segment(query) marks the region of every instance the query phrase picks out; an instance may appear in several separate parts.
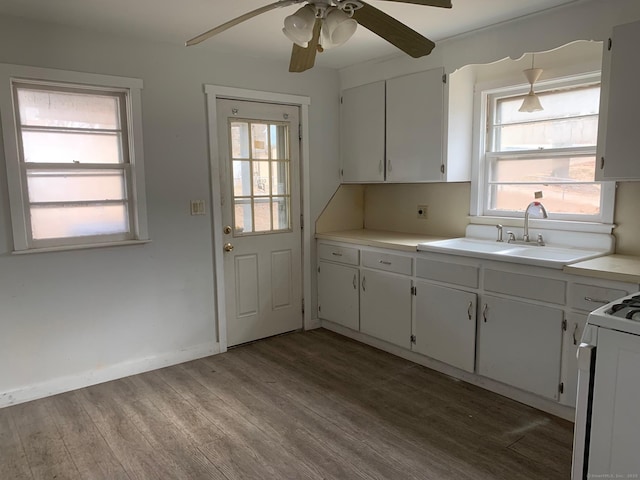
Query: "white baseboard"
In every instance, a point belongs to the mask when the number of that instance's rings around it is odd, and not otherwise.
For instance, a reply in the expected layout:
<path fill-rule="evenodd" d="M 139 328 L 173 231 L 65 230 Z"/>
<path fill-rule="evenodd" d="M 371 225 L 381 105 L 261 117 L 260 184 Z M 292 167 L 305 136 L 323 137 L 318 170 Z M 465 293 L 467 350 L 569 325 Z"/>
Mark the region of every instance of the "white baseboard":
<path fill-rule="evenodd" d="M 374 347 L 439 372 L 485 389 L 548 413 L 573 422 L 575 418 L 575 409 L 536 395 L 473 373 L 469 373 L 425 356 L 402 348 L 331 322 L 322 320 L 322 327 Z"/>
<path fill-rule="evenodd" d="M 208 343 L 178 351 L 127 361 L 96 370 L 91 370 L 80 374 L 60 377 L 47 381 L 0 393 L 0 408 L 30 401 L 62 393 L 121 378 L 177 364 L 220 353 L 220 347 L 218 343 Z"/>
<path fill-rule="evenodd" d="M 309 330 L 318 329 L 316 328 L 321 328 L 322 326 L 320 319 L 316 317 L 317 318 L 313 318 L 308 322 L 304 325 L 304 330 L 308 331 Z"/>

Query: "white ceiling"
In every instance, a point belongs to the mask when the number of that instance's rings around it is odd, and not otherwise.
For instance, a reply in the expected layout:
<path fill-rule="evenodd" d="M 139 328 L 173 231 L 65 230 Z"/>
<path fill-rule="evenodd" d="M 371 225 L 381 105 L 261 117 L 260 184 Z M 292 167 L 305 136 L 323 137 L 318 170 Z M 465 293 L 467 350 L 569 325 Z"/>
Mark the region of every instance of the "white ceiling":
<path fill-rule="evenodd" d="M 0 14 L 29 18 L 119 35 L 133 36 L 180 45 L 189 39 L 217 25 L 274 1 L 270 0 L 1 0 Z M 393 16 L 435 42 L 459 34 L 579 0 L 452 0 L 453 9 L 445 9 L 380 0 L 369 0 L 370 4 Z M 276 9 L 247 21 L 199 45 L 188 48 L 220 51 L 287 62 L 291 51 L 291 45 L 281 32 L 284 17 L 294 12 L 299 6 Z M 316 65 L 332 68 L 339 68 L 369 60 L 401 53 L 397 49 L 361 26 L 354 36 L 344 45 L 318 55 Z"/>

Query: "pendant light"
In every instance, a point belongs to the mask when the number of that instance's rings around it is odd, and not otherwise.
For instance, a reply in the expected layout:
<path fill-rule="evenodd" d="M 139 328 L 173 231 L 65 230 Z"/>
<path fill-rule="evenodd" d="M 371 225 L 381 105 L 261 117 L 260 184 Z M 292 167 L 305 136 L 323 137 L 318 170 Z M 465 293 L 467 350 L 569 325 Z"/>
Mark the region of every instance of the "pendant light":
<path fill-rule="evenodd" d="M 543 108 L 538 97 L 533 90 L 533 85 L 539 78 L 543 71 L 543 69 L 538 68 L 534 68 L 534 56 L 532 53 L 532 67 L 523 71 L 523 73 L 527 79 L 530 85 L 530 91 L 525 97 L 523 102 L 518 112 L 534 112 L 543 110 Z"/>

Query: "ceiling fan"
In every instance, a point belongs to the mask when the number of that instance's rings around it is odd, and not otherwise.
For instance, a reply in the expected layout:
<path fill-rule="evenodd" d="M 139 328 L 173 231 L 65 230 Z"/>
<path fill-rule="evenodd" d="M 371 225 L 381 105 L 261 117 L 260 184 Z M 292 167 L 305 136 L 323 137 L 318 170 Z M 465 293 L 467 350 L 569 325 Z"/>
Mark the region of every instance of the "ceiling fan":
<path fill-rule="evenodd" d="M 412 57 L 417 58 L 430 54 L 435 46 L 433 42 L 382 11 L 360 0 L 280 0 L 249 12 L 205 32 L 187 41 L 186 46 L 195 45 L 236 25 L 268 11 L 297 4 L 306 4 L 293 14 L 285 18 L 283 32 L 294 43 L 289 68 L 289 72 L 303 72 L 313 67 L 317 52 L 343 44 L 352 36 L 359 24 L 386 40 Z M 452 8 L 451 0 L 386 0 L 404 3 L 446 8 Z"/>

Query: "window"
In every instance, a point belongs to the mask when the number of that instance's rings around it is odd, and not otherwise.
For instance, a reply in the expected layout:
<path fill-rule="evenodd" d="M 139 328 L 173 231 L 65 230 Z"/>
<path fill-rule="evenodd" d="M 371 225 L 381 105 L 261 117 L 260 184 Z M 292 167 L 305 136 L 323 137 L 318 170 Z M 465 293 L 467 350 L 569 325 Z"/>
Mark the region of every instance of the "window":
<path fill-rule="evenodd" d="M 483 175 L 485 181 L 481 182 L 482 214 L 489 216 L 523 217 L 524 210 L 537 191 L 543 192 L 543 201 L 552 219 L 600 222 L 611 222 L 614 189 L 612 185 L 595 181 L 600 86 L 598 76 L 535 87 L 544 110 L 536 112 L 518 112 L 527 90 L 501 89 L 486 94 L 486 133 Z"/>
<path fill-rule="evenodd" d="M 243 235 L 291 231 L 290 204 L 291 200 L 290 183 L 289 129 L 286 123 L 268 122 L 234 119 L 229 124 L 232 170 L 233 174 L 234 228 L 235 235 Z"/>
<path fill-rule="evenodd" d="M 25 251 L 50 248 L 89 246 L 142 240 L 146 239 L 141 139 L 138 126 L 140 81 L 24 67 L 0 65 L 2 91 L 0 95 L 14 237 L 14 251 Z"/>

